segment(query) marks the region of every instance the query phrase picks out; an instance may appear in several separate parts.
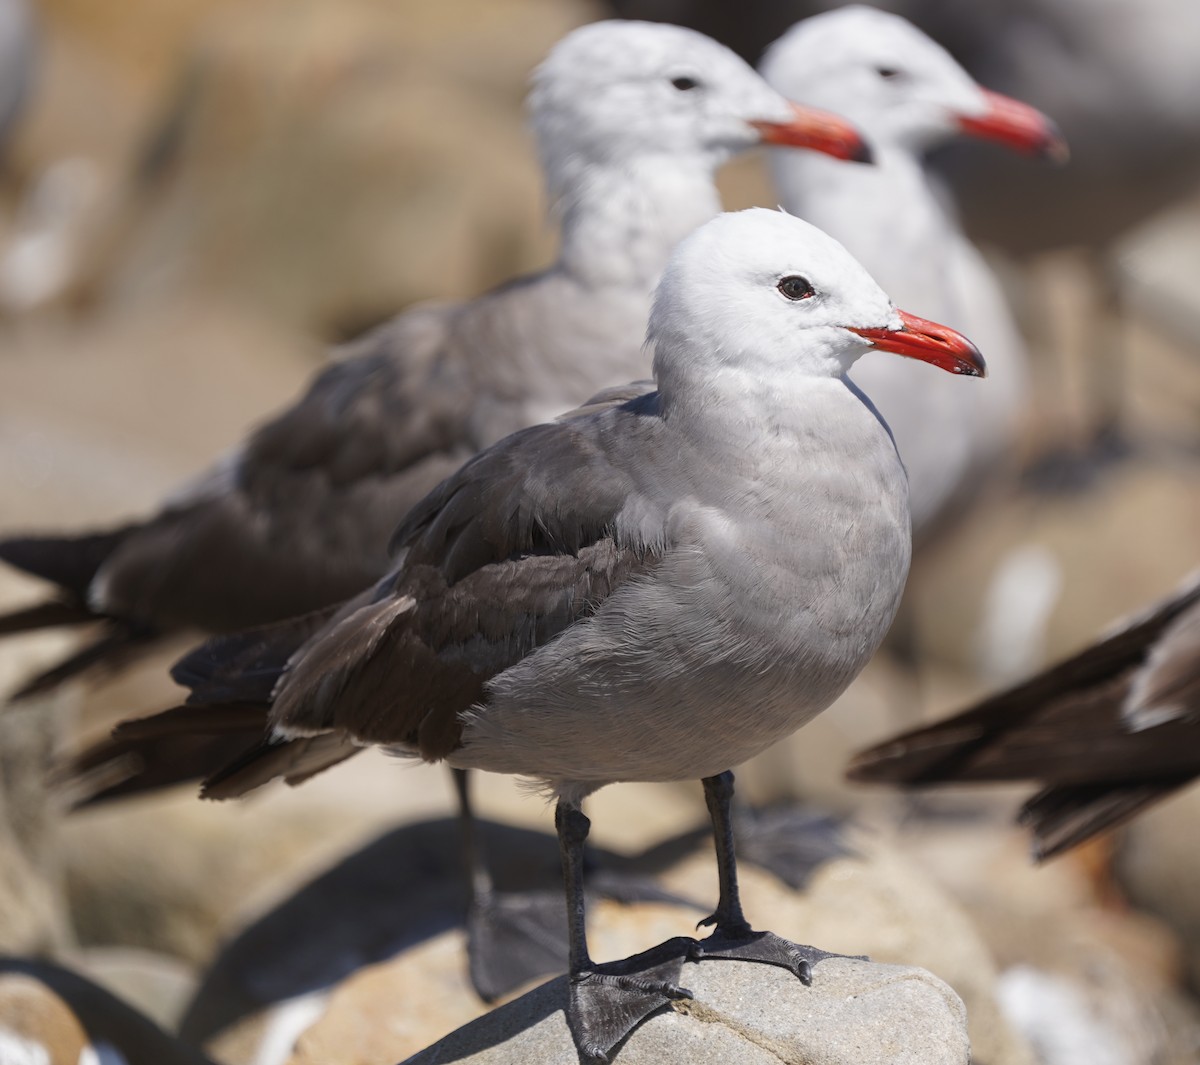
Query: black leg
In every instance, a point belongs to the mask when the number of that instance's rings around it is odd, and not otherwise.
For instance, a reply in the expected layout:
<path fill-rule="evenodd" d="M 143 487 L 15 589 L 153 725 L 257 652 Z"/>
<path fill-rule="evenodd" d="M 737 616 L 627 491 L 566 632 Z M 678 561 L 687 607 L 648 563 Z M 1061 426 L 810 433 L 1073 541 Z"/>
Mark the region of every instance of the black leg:
<path fill-rule="evenodd" d="M 706 801 L 712 821 L 719 882 L 719 899 L 716 911 L 698 926 L 714 926 L 713 933 L 693 948 L 692 960 L 715 958 L 738 959 L 776 965 L 790 970 L 804 983 L 811 984 L 813 963 L 834 955 L 811 947 L 797 945 L 770 932 L 754 932 L 744 915 L 739 894 L 731 812 L 734 778 L 731 771 L 703 779 Z"/>
<path fill-rule="evenodd" d="M 584 847 L 591 823 L 576 805 L 560 802 L 557 807 L 555 820 L 559 838 L 566 896 L 569 939 L 569 971 L 567 1021 L 580 1056 L 587 1063 L 609 1063 L 612 1051 L 639 1023 L 677 999 L 690 998 L 692 994 L 677 984 L 683 962 L 693 941 L 685 939 L 673 940 L 623 961 L 601 965 L 592 962 L 587 947 L 583 877 Z"/>
<path fill-rule="evenodd" d="M 467 770 L 452 768 L 451 772 L 459 805 L 459 823 L 463 865 L 469 888 L 469 904 L 472 908 L 488 905 L 494 893 L 494 886 L 490 872 L 479 848 L 474 814 L 470 799 L 470 778 Z"/>

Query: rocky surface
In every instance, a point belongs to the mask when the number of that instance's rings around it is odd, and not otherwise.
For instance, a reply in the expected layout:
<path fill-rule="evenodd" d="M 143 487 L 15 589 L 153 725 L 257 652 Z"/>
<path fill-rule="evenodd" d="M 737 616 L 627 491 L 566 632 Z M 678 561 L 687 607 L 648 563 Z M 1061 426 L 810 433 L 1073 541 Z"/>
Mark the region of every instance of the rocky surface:
<path fill-rule="evenodd" d="M 345 1055 L 353 1063 L 382 1063 L 402 1059 L 484 1012 L 466 978 L 456 851 L 443 821 L 401 829 L 352 856 L 246 930 L 218 959 L 188 1012 L 181 1032 L 233 1065 L 253 1062 L 266 1042 L 296 1036 L 294 1065 L 317 1065 Z M 987 946 L 957 905 L 903 856 L 871 842 L 850 838 L 851 854 L 829 848 L 826 821 L 798 817 L 788 853 L 825 854 L 813 864 L 805 889 L 798 892 L 745 860 L 741 865 L 743 898 L 750 919 L 792 939 L 849 954 L 869 954 L 875 961 L 922 965 L 946 980 L 967 1003 L 971 1041 L 979 1060 L 994 1065 L 1032 1065 L 1028 1049 L 1000 1014 L 996 1000 L 996 969 Z M 597 854 L 598 869 L 656 878 L 669 892 L 696 905 L 644 901 L 629 906 L 595 899 L 589 909 L 591 947 L 596 958 L 622 958 L 674 936 L 691 934 L 717 893 L 708 833 L 701 829 L 632 856 Z M 545 834 L 490 830 L 501 885 L 557 888 L 554 840 Z"/>
<path fill-rule="evenodd" d="M 63 716 L 69 712 L 70 698 L 41 697 L 0 712 L 0 953 L 43 951 L 65 942 L 66 924 L 54 838 L 59 812 L 45 780 L 58 745 Z M 69 647 L 69 640 L 54 634 L 37 634 L 0 655 L 0 699 L 31 671 L 43 667 Z M 0 598 L 18 582 L 0 572 Z"/>
<path fill-rule="evenodd" d="M 40 1062 L 49 1065 L 79 1065 L 84 1062 L 121 1062 L 125 1065 L 214 1065 L 206 1056 L 180 1043 L 116 997 L 73 972 L 47 963 L 0 958 L 0 1060 L 5 1063 Z"/>
<path fill-rule="evenodd" d="M 947 985 L 923 970 L 839 958 L 826 960 L 815 967 L 812 987 L 805 986 L 784 970 L 769 966 L 719 961 L 685 965 L 683 979 L 696 998 L 650 1018 L 623 1043 L 617 1060 L 626 1065 L 679 1063 L 757 1065 L 964 1065 L 970 1060 L 963 1005 Z M 453 1061 L 469 1065 L 538 1065 L 573 1060 L 573 1046 L 561 1005 L 567 989 L 561 977 L 461 1029 L 406 1061 L 406 1065 L 442 1065 Z"/>
<path fill-rule="evenodd" d="M 1116 872 L 1121 886 L 1135 905 L 1156 915 L 1169 924 L 1178 936 L 1189 978 L 1193 986 L 1200 987 L 1200 891 L 1200 849 L 1197 845 L 1197 826 L 1200 822 L 1200 791 L 1193 786 L 1155 808 L 1131 824 L 1123 835 L 1116 859 Z"/>

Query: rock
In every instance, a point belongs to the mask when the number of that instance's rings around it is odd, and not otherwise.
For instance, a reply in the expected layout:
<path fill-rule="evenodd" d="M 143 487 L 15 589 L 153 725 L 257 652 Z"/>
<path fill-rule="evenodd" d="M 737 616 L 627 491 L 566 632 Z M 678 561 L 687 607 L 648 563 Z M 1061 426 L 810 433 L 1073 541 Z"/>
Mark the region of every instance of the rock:
<path fill-rule="evenodd" d="M 978 636 L 984 601 L 995 575 L 1014 548 L 1032 545 L 1046 552 L 1057 565 L 1060 592 L 1035 649 L 1044 663 L 1074 652 L 1115 620 L 1166 593 L 1197 563 L 1194 530 L 1200 526 L 1200 466 L 1157 462 L 1150 457 L 1132 459 L 1107 471 L 1089 490 L 1046 498 L 1020 498 L 985 508 L 971 515 L 959 531 L 939 543 L 935 559 L 916 565 L 910 587 L 923 647 L 934 658 L 969 671 L 979 659 Z M 1130 543 L 1154 543 L 1154 551 L 1129 551 Z"/>
<path fill-rule="evenodd" d="M 740 868 L 743 903 L 750 921 L 794 940 L 845 954 L 865 954 L 877 962 L 920 965 L 948 983 L 966 1004 L 972 1050 L 978 1061 L 993 1065 L 1033 1065 L 1029 1050 L 1001 1015 L 996 1002 L 996 967 L 987 945 L 962 909 L 906 856 L 876 840 L 850 836 L 854 854 L 828 862 L 814 873 L 803 892 L 791 891 L 777 879 L 742 862 Z M 715 869 L 709 854 L 693 855 L 662 878 L 667 888 L 699 898 L 716 898 Z"/>
<path fill-rule="evenodd" d="M 1029 861 L 1027 837 L 1020 828 L 934 824 L 905 832 L 896 843 L 946 888 L 973 919 L 1002 972 L 995 992 L 1009 1024 L 1034 1046 L 1043 1065 L 1103 1060 L 1118 1065 L 1138 1065 L 1149 1061 L 1182 1065 L 1194 1060 L 1200 1029 L 1182 986 L 1181 952 L 1169 929 L 1158 920 L 1129 908 L 1107 882 L 1108 846 L 1100 843 L 1098 853 L 1076 852 L 1037 868 Z M 1095 1057 L 1095 1047 L 1104 1047 L 1103 1057 Z"/>
<path fill-rule="evenodd" d="M 1196 845 L 1196 828 L 1200 814 L 1200 790 L 1193 786 L 1155 807 L 1130 824 L 1123 834 L 1116 856 L 1116 876 L 1132 903 L 1160 917 L 1173 931 L 1181 944 L 1190 983 L 1200 987 L 1200 900 L 1196 886 L 1200 881 L 1200 853 Z"/>
<path fill-rule="evenodd" d="M 62 718 L 71 699 L 51 696 L 32 699 L 19 706 L 0 707 L 0 953 L 42 952 L 65 942 L 65 916 L 54 838 L 59 813 L 49 793 L 46 778 L 58 740 Z M 68 648 L 71 641 L 57 634 L 38 633 L 33 636 L 0 644 L 0 700 L 34 670 L 42 668 Z M 0 602 L 15 589 L 28 584 L 0 570 Z"/>
<path fill-rule="evenodd" d="M 511 275 L 546 262 L 554 239 L 521 106 L 529 73 L 555 40 L 589 15 L 583 4 L 528 0 L 497 6 L 482 0 L 460 0 L 431 9 L 415 0 L 379 4 L 370 0 L 311 5 L 299 19 L 290 2 L 230 6 L 206 24 L 180 74 L 180 94 L 162 126 L 161 149 L 130 196 L 130 218 L 103 274 L 105 295 L 125 305 L 187 289 L 235 295 L 285 321 L 326 336 L 351 334 L 421 298 L 470 296 Z"/>
<path fill-rule="evenodd" d="M 177 958 L 165 954 L 125 947 L 76 948 L 58 955 L 57 960 L 129 1004 L 166 1031 L 175 1031 L 187 1003 L 194 995 L 198 980 L 194 968 Z"/>
<path fill-rule="evenodd" d="M 64 1001 L 50 989 L 33 977 L 18 973 L 0 972 L 0 1061 L 16 1063 L 23 1061 L 43 1061 L 48 1065 L 76 1065 L 90 1042 L 78 1020 Z"/>
<path fill-rule="evenodd" d="M 196 965 L 206 965 L 221 940 L 230 938 L 329 864 L 362 844 L 406 808 L 415 814 L 446 808 L 442 774 L 432 769 L 408 775 L 381 755 L 363 755 L 349 773 L 335 771 L 298 789 L 276 788 L 246 803 L 202 803 L 187 789 L 103 806 L 74 815 L 61 827 L 62 850 L 76 931 L 84 945 L 136 947 L 177 956 Z"/>
<path fill-rule="evenodd" d="M 721 961 L 685 965 L 683 979 L 696 998 L 648 1019 L 621 1047 L 621 1065 L 666 1065 L 671 1062 L 815 1065 L 964 1065 L 970 1058 L 963 1004 L 948 986 L 924 970 L 839 958 L 817 964 L 811 988 L 777 967 Z M 406 1065 L 440 1065 L 454 1061 L 466 1065 L 546 1065 L 574 1059 L 574 1049 L 561 1006 L 566 994 L 565 978 L 559 978 L 463 1028 L 407 1060 Z"/>
<path fill-rule="evenodd" d="M 252 1042 L 279 1021 L 279 1003 L 285 1018 L 295 1016 L 312 995 L 334 989 L 335 1002 L 344 1002 L 353 1014 L 364 1010 L 358 994 L 371 995 L 372 981 L 361 974 L 400 971 L 410 983 L 400 995 L 403 1011 L 378 1010 L 379 1031 L 374 1037 L 385 1041 L 401 1029 L 407 1042 L 388 1051 L 400 1058 L 483 1011 L 466 978 L 461 928 L 466 907 L 457 822 L 440 820 L 412 824 L 385 834 L 315 878 L 228 943 L 209 970 L 179 1029 L 182 1036 L 197 1044 L 219 1037 L 212 1045 L 219 1057 L 241 1060 L 228 1046 Z M 477 830 L 499 889 L 561 892 L 560 860 L 556 840 L 549 834 L 479 820 Z M 635 952 L 639 928 L 627 928 L 629 919 L 641 909 L 617 907 L 618 914 L 604 926 L 605 948 L 617 952 Z M 595 848 L 589 854 L 595 868 L 619 870 L 632 863 Z M 664 908 L 686 929 L 696 915 L 673 906 Z M 622 942 L 608 941 L 624 929 Z"/>
<path fill-rule="evenodd" d="M 45 962 L 0 957 L 0 1062 L 40 1062 L 44 1065 L 80 1065 L 81 1061 L 123 1062 L 129 1065 L 214 1065 L 204 1055 L 170 1037 L 135 1010 L 91 982 L 63 968 Z"/>
<path fill-rule="evenodd" d="M 396 1062 L 484 1011 L 468 985 L 460 924 L 462 903 L 454 838 L 448 826 L 412 825 L 376 842 L 304 889 L 230 945 L 208 975 L 181 1032 L 232 1065 L 256 1061 L 265 1042 L 299 1038 L 292 1065 L 317 1065 L 345 1052 L 354 1063 Z M 992 1065 L 1032 1065 L 1028 1050 L 1001 1017 L 995 1001 L 995 966 L 978 934 L 954 903 L 902 856 L 876 844 L 851 837 L 855 854 L 826 861 L 814 870 L 803 893 L 744 861 L 741 866 L 743 897 L 750 920 L 796 940 L 847 953 L 865 953 L 882 962 L 918 962 L 947 980 L 966 1001 L 977 1060 Z M 708 832 L 701 829 L 657 845 L 637 856 L 597 855 L 600 867 L 654 878 L 678 898 L 696 900 L 696 908 L 656 901 L 624 905 L 599 899 L 589 906 L 589 934 L 595 958 L 625 957 L 674 936 L 690 934 L 717 894 Z M 557 887 L 555 843 L 548 834 L 489 827 L 502 884 L 518 873 L 532 886 Z M 798 819 L 796 824 L 810 823 L 825 841 L 823 823 Z"/>

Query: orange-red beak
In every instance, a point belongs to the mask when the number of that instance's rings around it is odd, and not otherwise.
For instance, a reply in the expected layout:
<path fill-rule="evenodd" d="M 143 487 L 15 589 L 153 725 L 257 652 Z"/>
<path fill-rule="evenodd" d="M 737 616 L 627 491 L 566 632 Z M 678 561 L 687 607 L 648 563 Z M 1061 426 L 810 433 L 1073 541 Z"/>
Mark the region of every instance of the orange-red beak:
<path fill-rule="evenodd" d="M 792 103 L 793 117 L 789 122 L 754 121 L 750 123 L 761 133 L 764 144 L 807 148 L 825 153 L 839 159 L 868 163 L 873 160 L 870 148 L 859 132 L 847 121 L 831 113 Z"/>
<path fill-rule="evenodd" d="M 899 330 L 875 329 L 850 329 L 855 333 L 872 342 L 877 348 L 924 361 L 952 373 L 978 377 L 986 377 L 986 364 L 980 352 L 970 340 L 951 328 L 910 314 L 904 311 L 898 311 L 904 327 Z"/>
<path fill-rule="evenodd" d="M 979 117 L 959 117 L 960 128 L 967 134 L 999 142 L 1024 153 L 1040 156 L 1060 164 L 1065 163 L 1069 157 L 1069 150 L 1065 140 L 1051 119 L 1033 107 L 1001 94 L 984 90 L 988 110 Z"/>

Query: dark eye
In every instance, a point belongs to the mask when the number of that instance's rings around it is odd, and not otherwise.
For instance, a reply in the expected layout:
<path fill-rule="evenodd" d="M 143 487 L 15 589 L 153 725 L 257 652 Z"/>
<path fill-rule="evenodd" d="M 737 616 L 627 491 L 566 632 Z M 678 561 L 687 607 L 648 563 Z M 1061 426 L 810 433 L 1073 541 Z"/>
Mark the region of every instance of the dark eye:
<path fill-rule="evenodd" d="M 897 78 L 903 73 L 898 69 L 885 66 L 876 67 L 876 72 L 881 79 L 889 80 Z"/>
<path fill-rule="evenodd" d="M 778 283 L 777 288 L 784 296 L 790 300 L 798 301 L 812 297 L 816 293 L 808 280 L 798 275 L 783 277 Z"/>
<path fill-rule="evenodd" d="M 699 87 L 699 82 L 694 78 L 687 76 L 680 76 L 672 79 L 671 83 L 673 87 L 680 91 L 689 91 Z"/>

